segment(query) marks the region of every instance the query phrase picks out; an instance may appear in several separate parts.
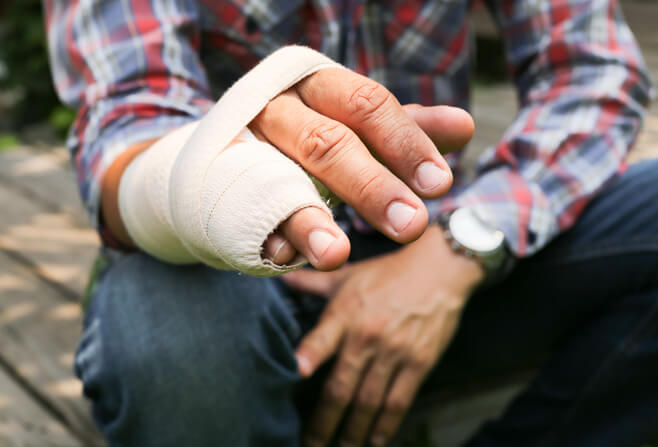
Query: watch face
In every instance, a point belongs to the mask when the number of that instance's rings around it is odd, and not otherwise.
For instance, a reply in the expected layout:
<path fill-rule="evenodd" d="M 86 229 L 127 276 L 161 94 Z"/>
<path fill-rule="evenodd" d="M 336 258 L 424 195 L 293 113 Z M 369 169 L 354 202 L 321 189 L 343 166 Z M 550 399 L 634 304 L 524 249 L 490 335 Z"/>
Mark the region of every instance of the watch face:
<path fill-rule="evenodd" d="M 459 208 L 450 216 L 449 225 L 449 230 L 455 240 L 465 247 L 477 253 L 484 253 L 493 252 L 501 248 L 504 240 L 504 236 L 502 232 L 490 227 L 484 222 L 469 208 Z"/>

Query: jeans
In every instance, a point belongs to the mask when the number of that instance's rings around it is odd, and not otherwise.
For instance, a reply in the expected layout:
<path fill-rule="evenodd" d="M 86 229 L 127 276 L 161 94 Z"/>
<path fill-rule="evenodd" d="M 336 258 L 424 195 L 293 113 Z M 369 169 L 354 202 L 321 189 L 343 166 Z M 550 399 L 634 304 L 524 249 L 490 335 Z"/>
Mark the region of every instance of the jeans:
<path fill-rule="evenodd" d="M 638 446 L 658 434 L 658 159 L 633 166 L 592 201 L 576 225 L 534 257 L 520 262 L 506 281 L 475 293 L 464 312 L 460 327 L 451 345 L 421 389 L 417 402 L 443 389 L 539 364 L 538 374 L 497 420 L 486 423 L 468 442 L 469 446 Z M 179 267 L 161 263 L 141 253 L 125 254 L 113 251 L 86 314 L 83 334 L 74 363 L 87 397 L 92 401 L 94 418 L 112 446 L 166 447 L 171 446 L 299 446 L 300 430 L 299 389 L 307 399 L 318 386 L 300 381 L 294 357 L 295 346 L 321 313 L 322 301 L 292 293 L 277 279 L 254 278 L 199 265 Z M 353 235 L 353 256 L 357 259 L 394 249 L 396 245 L 378 235 Z"/>

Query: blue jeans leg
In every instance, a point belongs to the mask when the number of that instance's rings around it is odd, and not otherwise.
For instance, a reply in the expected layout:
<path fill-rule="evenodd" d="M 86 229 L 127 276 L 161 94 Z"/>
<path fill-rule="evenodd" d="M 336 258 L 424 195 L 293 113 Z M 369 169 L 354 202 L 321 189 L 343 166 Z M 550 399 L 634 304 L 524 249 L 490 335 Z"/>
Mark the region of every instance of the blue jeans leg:
<path fill-rule="evenodd" d="M 611 185 L 588 206 L 578 223 L 538 255 L 521 263 L 512 275 L 500 285 L 478 293 L 471 299 L 454 342 L 425 387 L 425 397 L 429 399 L 434 389 L 444 389 L 458 382 L 499 375 L 535 362 L 541 366 L 537 377 L 513 402 L 499 419 L 486 424 L 469 442 L 469 446 L 637 446 L 658 435 L 658 159 L 634 166 Z"/>
<path fill-rule="evenodd" d="M 76 372 L 83 382 L 85 395 L 92 400 L 94 417 L 112 446 L 159 447 L 202 446 L 298 446 L 299 423 L 291 395 L 293 386 L 298 380 L 294 355 L 294 347 L 300 330 L 276 281 L 222 272 L 201 266 L 179 267 L 166 265 L 142 254 L 126 255 L 112 252 L 113 261 L 101 277 L 99 287 L 86 316 L 85 329 L 76 358 Z"/>
<path fill-rule="evenodd" d="M 469 441 L 472 446 L 636 446 L 658 432 L 658 305 L 658 160 L 635 166 L 596 198 L 573 228 L 532 259 L 522 262 L 511 276 L 499 286 L 477 293 L 470 301 L 454 341 L 419 394 L 419 404 L 431 400 L 435 390 L 507 372 L 541 359 L 541 371 L 528 388 L 514 401 L 501 418 L 488 424 Z M 113 446 L 298 446 L 300 421 L 291 394 L 297 382 L 293 348 L 322 308 L 305 310 L 301 299 L 293 302 L 276 280 L 252 278 L 205 268 L 167 266 L 141 254 L 117 255 L 104 274 L 86 318 L 85 330 L 76 359 L 76 369 L 93 404 L 95 418 Z M 395 248 L 379 236 L 354 236 L 354 256 L 361 257 Z"/>

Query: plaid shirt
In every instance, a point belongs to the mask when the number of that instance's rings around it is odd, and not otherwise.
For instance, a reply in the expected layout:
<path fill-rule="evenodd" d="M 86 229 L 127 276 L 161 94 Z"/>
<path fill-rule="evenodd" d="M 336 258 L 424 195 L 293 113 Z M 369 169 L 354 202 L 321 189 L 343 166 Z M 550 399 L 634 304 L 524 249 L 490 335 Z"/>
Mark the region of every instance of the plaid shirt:
<path fill-rule="evenodd" d="M 401 103 L 446 104 L 468 107 L 469 90 L 468 0 L 44 0 L 54 82 L 63 101 L 79 110 L 68 141 L 77 172 L 81 195 L 94 223 L 98 223 L 100 181 L 114 159 L 131 144 L 157 137 L 205 114 L 222 91 L 264 57 L 281 46 L 292 43 L 307 45 L 388 87 Z M 511 250 L 518 256 L 529 256 L 573 224 L 589 200 L 624 168 L 624 159 L 639 129 L 651 86 L 634 39 L 623 19 L 617 0 L 486 0 L 503 36 L 508 67 L 517 88 L 520 110 L 498 144 L 488 149 L 478 162 L 476 176 L 467 179 L 460 152 L 448 157 L 455 174 L 455 185 L 444 198 L 427 202 L 431 217 L 467 205 L 504 232 Z M 359 232 L 369 228 L 351 209 L 347 212 Z"/>

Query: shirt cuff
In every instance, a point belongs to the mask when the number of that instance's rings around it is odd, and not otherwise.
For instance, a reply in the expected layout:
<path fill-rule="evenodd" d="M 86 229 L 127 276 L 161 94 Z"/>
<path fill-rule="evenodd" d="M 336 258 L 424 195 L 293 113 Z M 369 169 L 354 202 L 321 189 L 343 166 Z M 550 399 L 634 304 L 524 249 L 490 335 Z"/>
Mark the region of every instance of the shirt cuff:
<path fill-rule="evenodd" d="M 448 212 L 461 207 L 469 207 L 483 220 L 504 233 L 507 246 L 513 256 L 520 258 L 530 256 L 542 248 L 559 233 L 559 224 L 546 195 L 539 185 L 528 181 L 508 167 L 502 166 L 485 173 L 472 183 L 462 188 L 457 187 L 450 195 L 441 200 L 441 212 Z"/>

